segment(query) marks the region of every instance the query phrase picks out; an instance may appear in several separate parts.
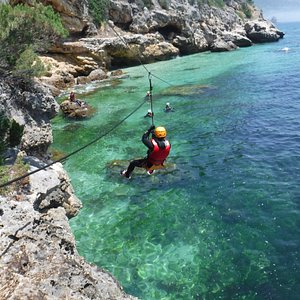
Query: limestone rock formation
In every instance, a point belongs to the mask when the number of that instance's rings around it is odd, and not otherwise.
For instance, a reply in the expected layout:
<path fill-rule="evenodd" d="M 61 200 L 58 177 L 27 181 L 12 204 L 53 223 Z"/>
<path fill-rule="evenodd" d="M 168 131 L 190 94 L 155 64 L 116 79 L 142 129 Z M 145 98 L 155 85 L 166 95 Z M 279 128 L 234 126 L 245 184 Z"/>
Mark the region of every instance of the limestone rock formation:
<path fill-rule="evenodd" d="M 79 212 L 82 204 L 75 195 L 69 178 L 60 163 L 56 163 L 31 175 L 13 187 L 0 190 L 0 281 L 0 299 L 57 299 L 88 300 L 101 299 L 132 300 L 137 298 L 125 294 L 122 288 L 113 276 L 97 267 L 86 262 L 77 252 L 74 238 L 67 219 L 73 217 Z M 41 87 L 36 83 L 10 81 L 8 78 L 0 78 L 0 111 L 5 113 L 7 117 L 25 125 L 26 130 L 19 148 L 7 152 L 12 156 L 7 159 L 6 163 L 13 162 L 18 154 L 30 166 L 30 172 L 45 167 L 48 162 L 46 152 L 49 144 L 52 140 L 52 134 L 49 119 L 57 113 L 58 105 L 47 89 Z M 34 154 L 40 157 L 31 156 L 27 154 Z"/>
<path fill-rule="evenodd" d="M 74 238 L 71 231 L 66 214 L 68 210 L 70 215 L 74 215 L 79 206 L 70 210 L 65 206 L 69 204 L 74 205 L 69 202 L 64 203 L 64 197 L 68 190 L 67 182 L 61 177 L 61 170 L 55 170 L 59 172 L 57 176 L 52 168 L 53 172 L 45 171 L 41 179 L 34 178 L 32 184 L 34 193 L 21 201 L 17 201 L 9 197 L 0 197 L 0 262 L 1 266 L 0 271 L 1 284 L 0 299 L 120 299 L 129 300 L 134 298 L 125 294 L 116 280 L 107 272 L 87 263 L 77 252 Z M 41 181 L 48 186 L 42 189 Z M 35 196 L 39 189 L 39 196 Z M 62 169 L 58 166 L 53 168 Z"/>
<path fill-rule="evenodd" d="M 51 127 L 49 120 L 57 114 L 59 107 L 54 98 L 49 94 L 49 90 L 42 86 L 34 83 L 30 84 L 23 81 L 9 80 L 2 80 L 0 77 L 0 93 L 1 97 L 0 106 L 0 111 L 4 112 L 9 119 L 13 119 L 20 125 L 24 125 L 24 131 L 21 143 L 21 150 L 23 150 L 29 155 L 39 155 L 46 152 L 53 139 Z"/>
<path fill-rule="evenodd" d="M 92 116 L 95 111 L 91 106 L 84 102 L 80 100 L 75 101 L 77 102 L 72 102 L 68 100 L 64 100 L 60 105 L 60 107 L 64 115 L 67 117 L 75 119 L 81 119 L 86 118 Z"/>
<path fill-rule="evenodd" d="M 253 41 L 254 43 L 258 43 L 273 42 L 277 41 L 284 36 L 284 33 L 277 29 L 271 22 L 259 20 L 260 21 L 250 21 L 245 24 L 245 28 L 247 35 L 247 37 Z"/>
<path fill-rule="evenodd" d="M 65 24 L 72 33 L 80 33 L 79 39 L 69 40 L 52 48 L 48 56 L 44 57 L 44 61 L 53 67 L 48 77 L 44 77 L 43 81 L 60 89 L 80 83 L 84 84 L 90 81 L 86 77 L 94 70 L 101 69 L 105 72 L 116 66 L 121 67 L 135 65 L 141 62 L 148 63 L 158 60 L 170 59 L 175 56 L 195 53 L 208 50 L 215 51 L 225 51 L 232 50 L 238 47 L 245 47 L 250 46 L 254 43 L 276 41 L 285 35 L 264 19 L 261 12 L 250 2 L 246 0 L 225 0 L 223 7 L 217 6 L 213 0 L 210 5 L 197 1 L 180 1 L 176 0 L 164 1 L 151 0 L 147 2 L 139 1 L 110 0 L 108 11 L 109 21 L 98 30 L 87 30 L 87 26 L 92 29 L 87 2 L 83 1 L 81 9 L 78 1 L 74 1 L 72 5 L 67 1 L 47 1 L 61 14 Z"/>
<path fill-rule="evenodd" d="M 50 86 L 54 95 L 60 90 L 76 85 L 90 82 L 89 75 L 92 71 L 101 69 L 104 73 L 117 66 L 122 67 L 172 58 L 177 55 L 185 55 L 209 50 L 216 51 L 226 51 L 241 47 L 250 46 L 254 43 L 275 41 L 283 37 L 284 33 L 275 28 L 272 24 L 264 19 L 262 13 L 254 6 L 253 2 L 246 0 L 203 1 L 189 0 L 175 0 L 161 1 L 157 0 L 141 1 L 110 0 L 107 7 L 109 20 L 97 29 L 92 19 L 88 0 L 81 1 L 77 0 L 43 0 L 44 4 L 51 5 L 59 13 L 65 26 L 70 32 L 70 37 L 60 44 L 53 46 L 49 53 L 42 57 L 45 64 L 50 67 L 50 72 L 41 80 Z M 30 0 L 11 0 L 10 3 L 30 3 Z"/>

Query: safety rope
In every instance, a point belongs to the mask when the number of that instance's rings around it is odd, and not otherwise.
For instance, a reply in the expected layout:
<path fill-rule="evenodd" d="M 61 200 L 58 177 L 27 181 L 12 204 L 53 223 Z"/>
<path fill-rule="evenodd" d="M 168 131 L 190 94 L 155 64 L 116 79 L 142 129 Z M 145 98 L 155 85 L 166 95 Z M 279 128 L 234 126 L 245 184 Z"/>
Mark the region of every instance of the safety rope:
<path fill-rule="evenodd" d="M 56 163 L 61 162 L 81 151 L 89 146 L 93 144 L 113 131 L 132 115 L 145 104 L 145 99 L 141 104 L 137 106 L 134 110 L 125 117 L 122 119 L 110 129 L 106 132 L 83 146 L 63 157 L 48 164 L 42 167 L 30 172 L 18 177 L 6 182 L 5 183 L 0 185 L 0 188 L 2 188 L 12 184 L 13 183 L 21 180 L 42 170 L 44 170 L 49 167 L 55 164 Z"/>
<path fill-rule="evenodd" d="M 154 112 L 153 107 L 152 92 L 153 88 L 151 78 L 151 74 L 149 71 L 148 75 L 149 83 L 149 89 L 150 94 L 149 96 L 150 100 L 150 104 L 151 116 L 152 124 L 154 127 Z"/>
<path fill-rule="evenodd" d="M 159 77 L 154 74 L 151 73 L 148 69 L 143 63 L 140 58 L 140 52 L 138 56 L 137 54 L 136 57 L 140 64 L 145 69 L 148 74 L 149 84 L 150 85 L 149 89 L 150 95 L 149 94 L 150 101 L 151 119 L 153 127 L 154 125 L 154 117 L 153 102 L 152 93 L 153 88 L 152 84 L 151 77 L 154 77 L 159 80 L 165 83 L 170 86 L 174 86 L 174 85 Z M 112 25 L 108 23 L 108 24 L 115 34 L 128 49 L 128 50 L 132 52 L 132 51 L 129 45 L 124 38 L 120 36 L 118 32 L 116 31 Z"/>

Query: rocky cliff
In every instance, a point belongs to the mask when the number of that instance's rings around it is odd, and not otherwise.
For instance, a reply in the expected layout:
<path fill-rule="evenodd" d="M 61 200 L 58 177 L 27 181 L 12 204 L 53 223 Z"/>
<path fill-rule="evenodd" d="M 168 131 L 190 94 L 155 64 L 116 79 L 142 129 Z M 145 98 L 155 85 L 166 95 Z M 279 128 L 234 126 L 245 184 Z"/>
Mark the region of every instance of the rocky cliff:
<path fill-rule="evenodd" d="M 283 37 L 284 33 L 279 30 L 271 23 L 265 20 L 260 12 L 254 5 L 252 0 L 226 0 L 222 1 L 188 0 L 151 0 L 147 1 L 137 0 L 108 0 L 108 22 L 103 24 L 97 29 L 90 15 L 88 1 L 70 0 L 59 1 L 51 0 L 43 0 L 47 4 L 51 4 L 57 12 L 59 12 L 65 25 L 70 30 L 70 38 L 52 48 L 48 54 L 43 57 L 44 62 L 52 68 L 42 80 L 51 86 L 63 89 L 73 85 L 103 78 L 103 73 L 99 72 L 90 79 L 89 74 L 95 70 L 101 70 L 105 72 L 113 68 L 121 67 L 169 59 L 178 55 L 184 55 L 208 50 L 215 51 L 228 51 L 240 47 L 250 46 L 255 43 L 276 41 Z"/>
<path fill-rule="evenodd" d="M 50 167 L 31 175 L 27 179 L 4 189 L 0 189 L 0 299 L 129 299 L 136 299 L 125 294 L 116 280 L 107 272 L 87 263 L 77 252 L 75 241 L 68 220 L 77 214 L 81 207 L 81 202 L 75 195 L 69 179 L 59 162 Z M 0 78 L 0 111 L 10 118 L 25 126 L 24 134 L 20 146 L 7 152 L 5 163 L 9 165 L 19 157 L 28 165 L 30 172 L 47 165 L 47 149 L 52 140 L 51 126 L 49 121 L 57 112 L 58 106 L 53 97 L 48 90 L 36 83 L 29 84 L 25 82 Z M 22 174 L 12 173 L 13 178 L 24 174 L 22 170 Z"/>

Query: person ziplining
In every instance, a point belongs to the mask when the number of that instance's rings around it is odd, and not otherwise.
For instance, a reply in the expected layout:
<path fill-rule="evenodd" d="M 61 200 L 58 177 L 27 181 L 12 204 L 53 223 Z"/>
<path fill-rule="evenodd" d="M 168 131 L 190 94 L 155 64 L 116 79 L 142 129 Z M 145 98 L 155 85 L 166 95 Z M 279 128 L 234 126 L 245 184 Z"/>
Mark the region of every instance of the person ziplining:
<path fill-rule="evenodd" d="M 135 160 L 131 161 L 127 169 L 120 172 L 121 175 L 129 179 L 131 178 L 131 174 L 136 167 L 144 168 L 147 170 L 147 174 L 151 175 L 156 169 L 164 168 L 164 163 L 170 152 L 171 146 L 170 142 L 166 139 L 167 133 L 166 129 L 162 126 L 154 127 L 154 113 L 153 108 L 152 89 L 151 74 L 149 71 L 148 76 L 150 88 L 146 95 L 149 97 L 150 103 L 150 112 L 149 116 L 152 120 L 152 124 L 150 128 L 143 134 L 142 139 L 143 144 L 148 148 L 147 155 L 145 158 Z M 152 133 L 152 137 L 150 140 L 150 133 Z"/>
<path fill-rule="evenodd" d="M 131 175 L 135 168 L 136 167 L 145 168 L 150 176 L 156 169 L 164 168 L 164 163 L 168 156 L 170 152 L 171 146 L 170 142 L 166 139 L 167 133 L 165 128 L 161 126 L 155 128 L 153 124 L 142 136 L 142 141 L 148 149 L 147 154 L 148 155 L 144 158 L 131 161 L 127 169 L 120 172 L 121 175 L 129 179 L 131 178 Z M 152 137 L 150 140 L 150 133 L 152 133 Z"/>

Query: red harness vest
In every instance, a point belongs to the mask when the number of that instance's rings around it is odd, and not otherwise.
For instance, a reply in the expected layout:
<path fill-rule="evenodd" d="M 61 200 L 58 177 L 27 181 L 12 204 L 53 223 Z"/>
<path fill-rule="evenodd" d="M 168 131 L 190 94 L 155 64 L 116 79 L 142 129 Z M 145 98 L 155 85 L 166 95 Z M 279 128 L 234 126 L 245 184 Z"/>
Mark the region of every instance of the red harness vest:
<path fill-rule="evenodd" d="M 154 147 L 153 151 L 152 151 L 148 157 L 148 162 L 152 163 L 154 165 L 162 165 L 169 154 L 171 146 L 169 142 L 170 141 L 165 141 L 166 146 L 164 149 L 160 149 L 157 143 L 153 138 L 151 141 Z"/>

